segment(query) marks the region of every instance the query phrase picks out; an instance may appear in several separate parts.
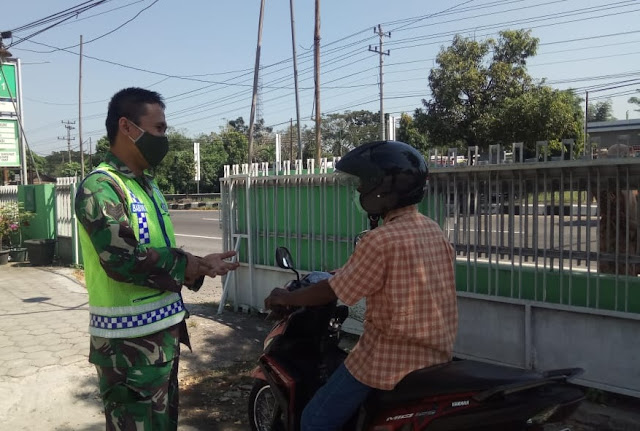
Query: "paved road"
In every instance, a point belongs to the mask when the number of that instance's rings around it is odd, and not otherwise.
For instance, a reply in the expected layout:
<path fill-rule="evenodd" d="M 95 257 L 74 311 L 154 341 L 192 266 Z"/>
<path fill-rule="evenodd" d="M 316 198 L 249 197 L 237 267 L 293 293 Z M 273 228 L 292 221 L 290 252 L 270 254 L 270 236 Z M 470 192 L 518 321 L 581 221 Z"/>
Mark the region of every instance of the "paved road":
<path fill-rule="evenodd" d="M 170 213 L 173 221 L 177 245 L 194 254 L 199 255 L 205 255 L 209 253 L 222 251 L 222 230 L 220 225 L 219 214 L 219 210 L 171 210 Z"/>

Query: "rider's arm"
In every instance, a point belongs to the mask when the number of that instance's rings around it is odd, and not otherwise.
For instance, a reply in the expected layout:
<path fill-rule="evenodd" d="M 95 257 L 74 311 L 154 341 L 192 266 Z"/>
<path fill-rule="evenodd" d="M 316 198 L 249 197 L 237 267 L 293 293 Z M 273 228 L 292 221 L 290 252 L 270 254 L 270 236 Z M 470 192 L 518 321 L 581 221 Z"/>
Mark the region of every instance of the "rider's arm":
<path fill-rule="evenodd" d="M 298 289 L 294 291 L 290 292 L 283 289 L 274 289 L 269 297 L 265 301 L 265 307 L 270 309 L 272 305 L 295 306 L 317 306 L 327 304 L 338 298 L 326 279 L 312 285 Z"/>

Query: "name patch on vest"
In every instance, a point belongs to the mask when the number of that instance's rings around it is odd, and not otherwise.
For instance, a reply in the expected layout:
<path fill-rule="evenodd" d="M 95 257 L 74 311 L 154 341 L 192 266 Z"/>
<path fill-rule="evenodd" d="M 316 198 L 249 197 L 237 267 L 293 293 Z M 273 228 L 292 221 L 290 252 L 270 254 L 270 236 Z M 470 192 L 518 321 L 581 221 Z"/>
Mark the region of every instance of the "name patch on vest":
<path fill-rule="evenodd" d="M 135 202 L 131 203 L 131 212 L 139 214 L 139 213 L 143 213 L 146 212 L 146 209 L 143 203 L 138 202 Z"/>

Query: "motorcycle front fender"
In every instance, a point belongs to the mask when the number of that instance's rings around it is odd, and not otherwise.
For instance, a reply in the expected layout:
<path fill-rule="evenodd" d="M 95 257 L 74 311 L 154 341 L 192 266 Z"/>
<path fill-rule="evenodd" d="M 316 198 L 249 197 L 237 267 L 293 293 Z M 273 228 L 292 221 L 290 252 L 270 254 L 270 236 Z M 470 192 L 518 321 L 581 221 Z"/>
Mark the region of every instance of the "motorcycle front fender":
<path fill-rule="evenodd" d="M 263 371 L 260 366 L 256 366 L 251 372 L 250 375 L 252 378 L 261 380 L 266 381 L 267 381 L 266 377 Z"/>

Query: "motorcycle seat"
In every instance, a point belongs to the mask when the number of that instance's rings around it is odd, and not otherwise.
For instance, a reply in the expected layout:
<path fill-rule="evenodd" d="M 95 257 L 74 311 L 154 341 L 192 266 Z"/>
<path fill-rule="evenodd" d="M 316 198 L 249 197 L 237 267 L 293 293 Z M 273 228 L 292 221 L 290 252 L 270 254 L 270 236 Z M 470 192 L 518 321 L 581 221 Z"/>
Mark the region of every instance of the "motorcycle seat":
<path fill-rule="evenodd" d="M 417 370 L 407 375 L 397 384 L 393 390 L 379 390 L 373 391 L 366 404 L 379 405 L 395 405 L 426 397 L 456 393 L 475 393 L 500 386 L 518 383 L 531 382 L 545 378 L 540 374 L 533 371 L 467 360 L 451 362 Z"/>

